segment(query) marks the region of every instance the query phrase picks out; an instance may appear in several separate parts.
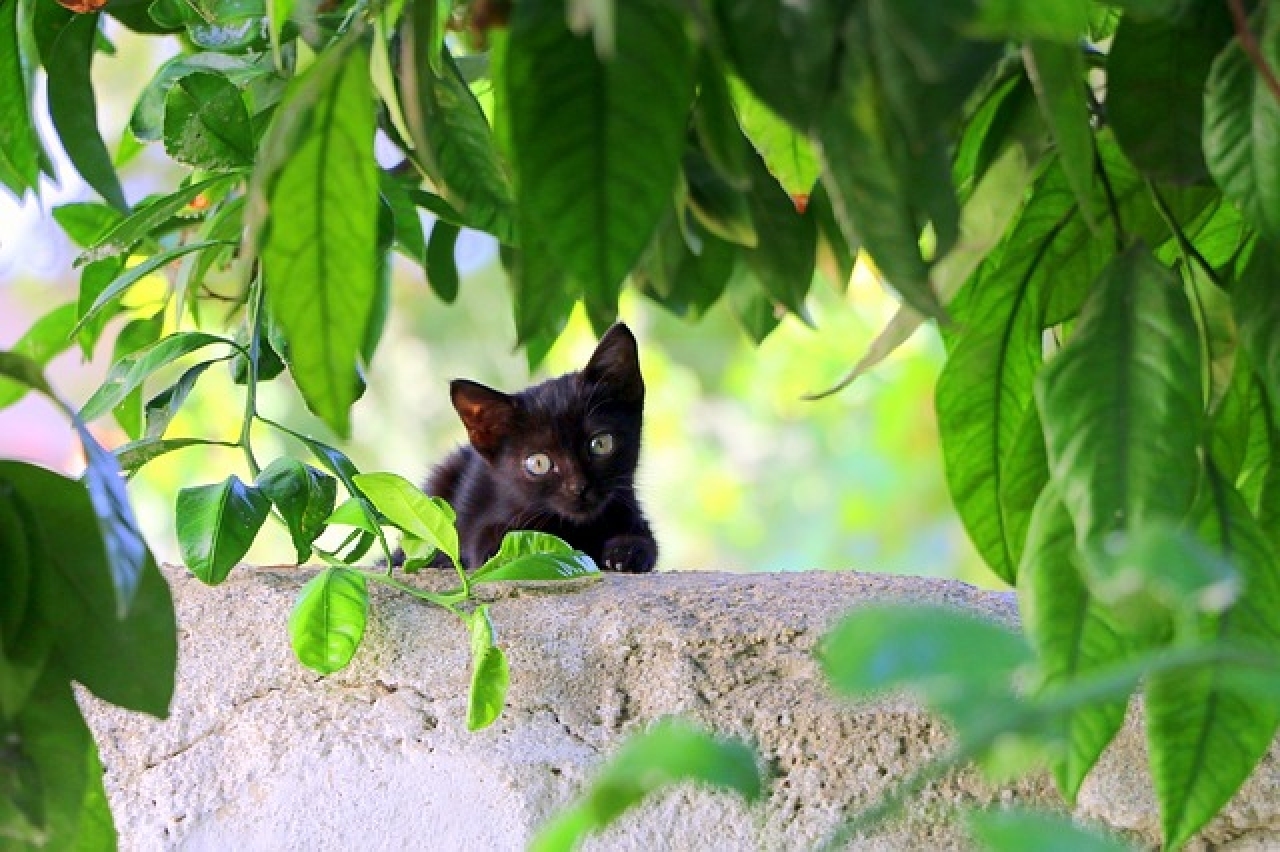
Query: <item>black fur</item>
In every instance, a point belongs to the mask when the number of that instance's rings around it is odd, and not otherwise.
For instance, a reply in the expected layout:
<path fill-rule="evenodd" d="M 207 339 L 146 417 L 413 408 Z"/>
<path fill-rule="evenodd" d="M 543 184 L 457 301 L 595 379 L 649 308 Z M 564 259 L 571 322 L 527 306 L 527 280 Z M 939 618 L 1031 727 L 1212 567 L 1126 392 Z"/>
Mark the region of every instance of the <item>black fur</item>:
<path fill-rule="evenodd" d="M 634 475 L 640 451 L 644 394 L 635 339 L 625 325 L 617 324 L 604 335 L 584 370 L 567 374 L 510 395 L 464 379 L 451 383 L 451 399 L 468 432 L 471 444 L 460 448 L 434 470 L 425 486 L 426 493 L 447 499 L 456 510 L 463 562 L 469 568 L 477 567 L 498 551 L 503 535 L 512 530 L 533 530 L 555 534 L 592 557 L 603 569 L 636 573 L 652 571 L 657 560 L 657 545 L 634 491 Z M 526 458 L 544 453 L 554 466 L 546 475 L 536 476 L 525 469 Z M 592 438 L 604 434 L 613 436 L 613 451 L 605 455 L 594 455 L 588 450 Z"/>

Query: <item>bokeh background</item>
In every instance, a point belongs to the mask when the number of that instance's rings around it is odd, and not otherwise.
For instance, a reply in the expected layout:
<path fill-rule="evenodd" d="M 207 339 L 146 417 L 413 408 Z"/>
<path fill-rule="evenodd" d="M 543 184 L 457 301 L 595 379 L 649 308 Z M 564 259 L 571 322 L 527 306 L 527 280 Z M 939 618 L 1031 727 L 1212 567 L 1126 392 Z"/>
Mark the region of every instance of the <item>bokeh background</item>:
<path fill-rule="evenodd" d="M 943 358 L 936 331 L 926 327 L 871 374 L 836 396 L 810 403 L 802 395 L 828 387 L 857 360 L 897 306 L 869 270 L 860 267 L 845 294 L 817 279 L 810 301 L 813 329 L 789 316 L 761 346 L 753 345 L 722 306 L 694 325 L 631 293 L 624 296 L 620 315 L 638 335 L 647 387 L 646 430 L 639 485 L 662 549 L 661 569 L 754 571 L 857 570 L 959 577 L 984 586 L 1000 585 L 975 555 L 948 501 L 933 411 L 933 386 Z M 419 267 L 399 260 L 393 271 L 394 307 L 364 395 L 353 410 L 354 440 L 342 446 L 362 470 L 391 470 L 417 480 L 465 436 L 447 400 L 449 378 L 466 377 L 509 390 L 582 365 L 595 345 L 588 325 L 577 315 L 538 373 L 530 375 L 523 353 L 513 351 L 515 332 L 494 243 L 470 232 L 459 241 L 457 258 L 463 281 L 458 302 L 444 305 L 428 290 Z M 60 181 L 23 205 L 0 194 L 0 349 L 11 345 L 34 319 L 75 297 L 79 273 L 71 267 L 76 252 L 48 214 L 55 205 L 94 197 L 65 161 L 59 163 Z M 167 54 L 164 47 L 117 29 L 108 32 L 117 54 L 95 61 L 100 124 L 117 157 L 130 201 L 173 184 L 181 173 L 157 144 L 139 150 L 124 134 L 134 99 Z M 179 488 L 247 475 L 239 450 L 200 447 L 165 456 L 142 469 L 129 486 L 149 541 L 162 561 L 180 561 L 173 529 L 173 500 Z M 32 395 L 0 412 L 0 455 L 34 461 L 71 474 L 82 466 L 76 441 L 62 417 L 44 400 Z M 167 434 L 235 439 L 244 393 L 222 369 L 207 373 Z M 88 362 L 76 348 L 57 358 L 48 371 L 53 384 L 73 403 L 84 402 L 107 370 L 117 318 Z M 306 412 L 286 376 L 264 387 L 258 405 L 265 415 L 328 441 L 333 437 Z M 292 551 L 283 529 L 268 524 L 247 558 L 262 565 L 288 562 Z M 265 429 L 255 431 L 255 448 L 263 465 L 282 453 L 301 454 L 301 448 Z M 108 416 L 93 426 L 108 448 L 128 440 Z M 146 305 L 162 288 L 145 282 L 131 292 L 131 304 Z M 152 394 L 181 372 L 176 367 L 147 385 Z M 54 152 L 57 138 L 45 127 L 45 144 Z M 217 311 L 206 311 L 206 324 L 217 325 Z"/>

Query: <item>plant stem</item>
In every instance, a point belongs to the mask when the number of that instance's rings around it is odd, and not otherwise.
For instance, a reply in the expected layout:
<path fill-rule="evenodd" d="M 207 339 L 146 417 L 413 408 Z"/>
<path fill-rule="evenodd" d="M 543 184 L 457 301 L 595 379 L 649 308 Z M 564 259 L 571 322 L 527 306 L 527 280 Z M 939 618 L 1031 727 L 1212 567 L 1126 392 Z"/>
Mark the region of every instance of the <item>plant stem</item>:
<path fill-rule="evenodd" d="M 1240 42 L 1242 48 L 1274 97 L 1280 102 L 1280 81 L 1266 59 L 1255 36 L 1249 27 L 1248 19 L 1242 0 L 1227 0 L 1236 35 Z"/>
<path fill-rule="evenodd" d="M 1216 271 L 1190 240 L 1186 236 L 1165 200 L 1151 181 L 1147 179 L 1146 184 L 1158 212 L 1178 244 L 1188 264 L 1193 261 L 1200 267 L 1215 286 L 1224 291 L 1228 289 Z"/>
<path fill-rule="evenodd" d="M 262 303 L 263 293 L 261 273 L 260 269 L 255 269 L 251 275 L 246 311 L 249 330 L 248 365 L 246 380 L 246 400 L 239 441 L 243 449 L 250 473 L 255 479 L 262 473 L 252 449 L 251 434 L 253 421 L 257 414 L 256 405 L 256 395 L 258 375 L 258 361 L 261 349 Z"/>
<path fill-rule="evenodd" d="M 393 588 L 446 609 L 461 618 L 463 614 L 454 606 L 469 597 L 465 592 L 460 591 L 439 595 L 422 590 L 401 582 L 383 573 L 360 571 L 366 578 Z"/>

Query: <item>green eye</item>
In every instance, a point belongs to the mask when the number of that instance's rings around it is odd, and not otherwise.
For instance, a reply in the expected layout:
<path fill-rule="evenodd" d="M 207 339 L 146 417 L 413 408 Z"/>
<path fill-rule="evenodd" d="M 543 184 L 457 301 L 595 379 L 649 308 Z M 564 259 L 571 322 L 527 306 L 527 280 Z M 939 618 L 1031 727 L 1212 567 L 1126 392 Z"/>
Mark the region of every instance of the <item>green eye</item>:
<path fill-rule="evenodd" d="M 589 451 L 592 455 L 601 457 L 609 455 L 614 451 L 615 445 L 615 440 L 613 435 L 609 433 L 598 433 L 590 439 L 589 446 Z"/>
<path fill-rule="evenodd" d="M 548 455 L 544 453 L 536 453 L 527 457 L 524 461 L 524 467 L 527 472 L 534 476 L 543 476 L 550 472 L 552 468 L 552 462 Z"/>

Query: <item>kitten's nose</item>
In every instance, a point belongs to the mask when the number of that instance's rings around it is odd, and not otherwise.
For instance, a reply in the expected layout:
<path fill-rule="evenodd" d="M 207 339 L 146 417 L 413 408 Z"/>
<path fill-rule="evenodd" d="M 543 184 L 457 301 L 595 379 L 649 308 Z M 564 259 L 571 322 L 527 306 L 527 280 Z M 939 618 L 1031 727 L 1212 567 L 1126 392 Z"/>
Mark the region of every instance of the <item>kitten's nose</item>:
<path fill-rule="evenodd" d="M 588 487 L 587 483 L 584 481 L 573 481 L 566 484 L 570 492 L 576 497 L 581 498 L 585 493 Z"/>

